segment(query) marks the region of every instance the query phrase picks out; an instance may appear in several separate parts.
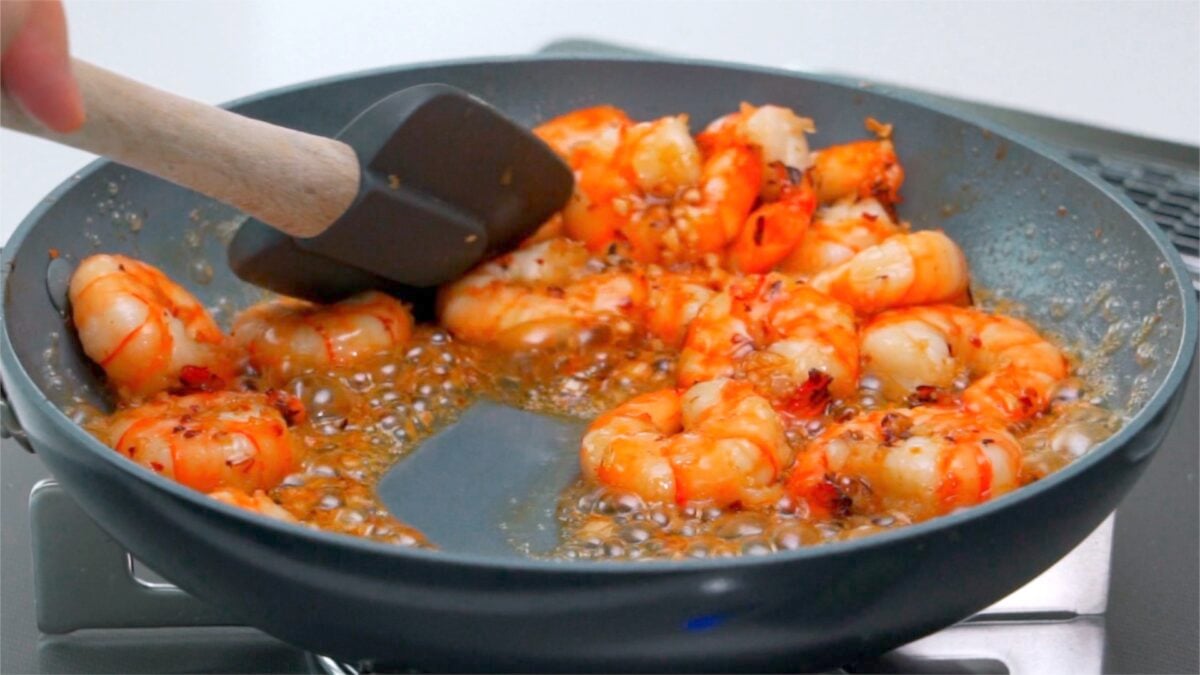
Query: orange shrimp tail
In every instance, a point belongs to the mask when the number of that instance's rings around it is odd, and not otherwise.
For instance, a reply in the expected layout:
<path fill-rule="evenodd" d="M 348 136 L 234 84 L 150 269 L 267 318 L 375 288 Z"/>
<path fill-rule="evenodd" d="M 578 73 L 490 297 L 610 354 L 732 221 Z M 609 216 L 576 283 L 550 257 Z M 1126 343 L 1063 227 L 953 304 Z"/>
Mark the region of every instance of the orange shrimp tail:
<path fill-rule="evenodd" d="M 827 519 L 848 514 L 852 505 L 851 499 L 836 484 L 829 473 L 827 459 L 824 453 L 819 451 L 806 451 L 798 455 L 785 486 L 786 493 L 794 499 L 803 502 L 807 505 L 810 517 L 818 519 Z"/>
<path fill-rule="evenodd" d="M 833 380 L 831 376 L 821 371 L 814 369 L 809 371 L 807 380 L 796 388 L 779 406 L 782 411 L 798 419 L 815 419 L 824 414 L 832 397 L 830 390 L 830 386 Z"/>

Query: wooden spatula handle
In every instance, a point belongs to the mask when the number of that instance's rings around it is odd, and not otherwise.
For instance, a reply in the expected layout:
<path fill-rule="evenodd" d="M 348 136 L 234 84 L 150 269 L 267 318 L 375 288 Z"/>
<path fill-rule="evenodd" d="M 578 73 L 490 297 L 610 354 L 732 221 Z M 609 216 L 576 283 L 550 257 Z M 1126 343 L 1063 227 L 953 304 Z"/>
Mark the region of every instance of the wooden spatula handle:
<path fill-rule="evenodd" d="M 82 91 L 87 119 L 81 130 L 68 134 L 53 133 L 25 115 L 13 99 L 4 94 L 0 110 L 3 126 L 104 156 L 194 190 L 231 205 L 291 235 L 305 237 L 318 234 L 335 221 L 358 195 L 360 166 L 353 149 L 339 141 L 276 126 L 161 91 L 76 59 L 72 65 Z"/>

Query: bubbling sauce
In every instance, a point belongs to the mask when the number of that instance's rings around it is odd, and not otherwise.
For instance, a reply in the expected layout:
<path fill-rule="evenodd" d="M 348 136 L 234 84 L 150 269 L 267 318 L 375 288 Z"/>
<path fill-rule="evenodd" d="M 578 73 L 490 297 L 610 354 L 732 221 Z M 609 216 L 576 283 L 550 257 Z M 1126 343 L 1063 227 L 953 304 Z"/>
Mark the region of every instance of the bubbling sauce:
<path fill-rule="evenodd" d="M 576 343 L 508 353 L 460 343 L 438 328 L 421 326 L 404 348 L 372 358 L 350 369 L 306 373 L 287 382 L 284 388 L 304 403 L 309 419 L 292 429 L 307 451 L 302 467 L 269 494 L 298 520 L 321 529 L 359 536 L 402 546 L 436 547 L 415 530 L 396 519 L 380 501 L 374 489 L 383 475 L 428 437 L 451 424 L 482 395 L 527 410 L 588 420 L 637 394 L 675 386 L 676 354 L 654 343 L 615 337 L 602 330 L 583 335 Z M 769 508 L 754 511 L 705 505 L 650 504 L 633 494 L 579 480 L 561 494 L 555 518 L 560 529 L 559 545 L 549 551 L 536 551 L 518 535 L 510 535 L 513 548 L 535 557 L 570 560 L 591 559 L 648 560 L 756 555 L 860 537 L 913 523 L 915 518 L 901 510 L 856 511 L 831 519 L 813 519 L 803 504 L 784 496 Z M 1119 416 L 1089 401 L 1092 385 L 1072 377 L 1059 386 L 1050 411 L 1034 420 L 1013 426 L 1025 453 L 1020 480 L 1023 486 L 1060 469 L 1120 428 Z M 786 418 L 788 442 L 798 450 L 833 422 L 886 407 L 872 378 L 863 378 L 854 396 L 830 402 L 825 415 L 817 419 Z M 839 487 L 848 495 L 869 497 L 870 485 L 846 478 Z M 956 396 L 967 383 L 964 379 L 947 395 Z M 578 455 L 574 444 L 561 452 Z M 265 386 L 251 378 L 250 387 Z"/>

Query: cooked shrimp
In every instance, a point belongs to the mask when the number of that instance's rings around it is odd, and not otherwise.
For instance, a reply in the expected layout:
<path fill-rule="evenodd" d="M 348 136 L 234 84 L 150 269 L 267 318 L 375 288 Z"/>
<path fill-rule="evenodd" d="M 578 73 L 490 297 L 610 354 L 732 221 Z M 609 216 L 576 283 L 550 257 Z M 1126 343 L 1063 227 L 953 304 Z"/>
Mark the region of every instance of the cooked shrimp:
<path fill-rule="evenodd" d="M 774 174 L 779 185 L 778 198 L 763 204 L 748 217 L 729 250 L 730 262 L 733 268 L 744 273 L 767 273 L 788 256 L 803 240 L 811 222 L 816 202 L 811 182 L 807 175 L 788 168 L 779 162 L 768 167 L 768 172 Z"/>
<path fill-rule="evenodd" d="M 705 179 L 700 152 L 687 128 L 687 116 L 681 115 L 633 125 L 628 128 L 616 155 L 616 165 L 636 188 L 631 194 L 614 200 L 617 211 L 625 217 L 625 222 L 618 226 L 615 240 L 623 246 L 627 255 L 637 261 L 651 263 L 666 260 L 676 261 L 697 259 L 715 250 L 716 243 L 710 245 L 703 236 L 696 247 L 684 246 L 690 233 L 672 218 L 672 205 L 682 198 L 695 194 L 697 183 Z"/>
<path fill-rule="evenodd" d="M 696 139 L 709 154 L 719 149 L 734 146 L 752 146 L 757 148 L 763 164 L 764 171 L 776 164 L 799 171 L 804 171 L 812 165 L 812 158 L 805 134 L 815 131 L 812 119 L 799 117 L 792 109 L 774 105 L 754 106 L 743 102 L 738 112 L 727 115 L 714 121 Z"/>
<path fill-rule="evenodd" d="M 766 271 L 789 252 L 802 235 L 812 211 L 812 190 L 800 172 L 811 163 L 804 133 L 812 130 L 811 121 L 798 117 L 791 110 L 775 106 L 755 107 L 744 103 L 741 110 L 715 121 L 696 138 L 706 157 L 698 186 L 684 193 L 670 210 L 674 231 L 668 235 L 667 247 L 676 253 L 672 259 L 695 259 L 702 254 L 718 252 L 731 243 L 733 263 L 744 271 Z M 760 196 L 769 202 L 752 214 L 751 210 Z"/>
<path fill-rule="evenodd" d="M 688 327 L 703 305 L 723 289 L 729 278 L 729 274 L 719 268 L 698 267 L 684 271 L 670 271 L 652 267 L 647 274 L 647 298 L 645 320 L 645 328 L 652 335 L 657 337 L 668 347 L 677 348 L 681 345 Z"/>
<path fill-rule="evenodd" d="M 864 249 L 848 260 L 815 276 L 811 283 L 813 287 L 851 306 L 860 313 L 871 314 L 888 309 L 915 305 L 941 303 L 967 303 L 969 299 L 969 272 L 965 255 L 950 238 L 940 231 L 923 231 L 891 237 L 881 244 Z"/>
<path fill-rule="evenodd" d="M 298 522 L 292 514 L 278 504 L 261 490 L 255 490 L 252 494 L 239 489 L 222 489 L 209 493 L 209 497 L 233 506 L 239 507 L 272 518 L 288 522 Z"/>
<path fill-rule="evenodd" d="M 932 389 L 950 390 L 958 377 L 964 374 L 974 379 L 961 394 L 967 411 L 995 416 L 1012 421 L 1026 419 L 1042 412 L 1048 406 L 1053 388 L 1067 375 L 1067 361 L 1061 352 L 1026 323 L 1006 316 L 990 314 L 974 308 L 940 305 L 896 310 L 879 315 L 863 329 L 861 348 L 864 373 L 880 378 L 885 396 L 896 400 L 914 393 L 920 398 L 929 398 Z"/>
<path fill-rule="evenodd" d="M 581 466 L 588 479 L 635 492 L 648 501 L 685 503 L 708 502 L 718 506 L 734 505 L 753 506 L 773 501 L 778 495 L 776 479 L 793 454 L 785 439 L 782 424 L 768 402 L 747 383 L 720 378 L 695 385 L 684 392 L 664 390 L 639 396 L 602 415 L 590 427 L 581 445 Z"/>
<path fill-rule="evenodd" d="M 701 153 L 689 131 L 687 115 L 677 115 L 632 125 L 627 128 L 616 154 L 616 163 L 631 175 L 642 194 L 665 198 L 673 197 L 682 189 L 696 184 L 701 178 Z"/>
<path fill-rule="evenodd" d="M 706 254 L 719 252 L 739 233 L 756 201 L 759 193 L 762 171 L 759 150 L 748 146 L 732 146 L 717 151 L 705 158 L 698 185 L 685 191 L 670 209 L 671 229 L 663 235 L 665 247 L 675 254 L 669 259 L 680 260 L 696 260 Z"/>
<path fill-rule="evenodd" d="M 323 306 L 293 299 L 272 300 L 246 309 L 235 318 L 233 338 L 247 353 L 252 366 L 278 382 L 309 370 L 350 365 L 362 359 L 402 346 L 410 337 L 413 325 L 412 314 L 403 303 L 384 293 L 369 291 L 331 305 Z"/>
<path fill-rule="evenodd" d="M 238 392 L 213 392 L 177 396 L 161 395 L 137 407 L 120 410 L 106 420 L 98 435 L 111 447 L 139 464 L 204 493 L 226 487 L 249 491 L 270 489 L 297 468 L 297 455 L 284 416 L 265 394 Z"/>
<path fill-rule="evenodd" d="M 616 163 L 616 155 L 626 128 L 633 123 L 624 112 L 612 106 L 598 106 L 568 113 L 545 122 L 534 129 L 534 133 L 559 153 L 575 173 L 575 190 L 563 213 L 564 228 L 569 236 L 585 243 L 590 250 L 598 252 L 606 248 L 615 240 L 617 231 L 627 220 L 626 214 L 619 213 L 613 200 L 631 195 L 634 189 L 629 178 Z"/>
<path fill-rule="evenodd" d="M 901 510 L 919 519 L 944 514 L 958 508 L 978 504 L 1017 488 L 1021 461 L 1020 445 L 999 419 L 949 410 L 921 408 L 871 412 L 831 427 L 799 452 L 787 482 L 787 493 L 807 504 L 811 515 L 820 518 L 848 514 L 853 506 L 869 512 L 880 508 Z M 866 493 L 858 496 L 871 504 L 855 504 L 854 492 Z M 854 490 L 857 482 L 865 483 L 866 490 Z"/>
<path fill-rule="evenodd" d="M 902 232 L 902 228 L 894 222 L 880 203 L 873 198 L 854 201 L 843 201 L 817 209 L 802 239 L 780 263 L 778 267 L 780 271 L 797 277 L 808 278 L 819 272 L 844 262 L 866 248 L 880 244 L 890 237 Z"/>
<path fill-rule="evenodd" d="M 813 370 L 829 377 L 829 391 L 839 396 L 852 392 L 856 384 L 858 365 L 858 343 L 854 313 L 848 306 L 778 274 L 746 276 L 731 282 L 727 289 L 704 305 L 690 325 L 679 360 L 680 384 L 686 386 L 708 379 L 743 374 L 755 378 L 768 377 L 777 382 L 769 388 L 792 390 L 806 382 Z"/>
<path fill-rule="evenodd" d="M 889 139 L 858 141 L 822 149 L 816 153 L 812 174 L 819 201 L 823 204 L 828 204 L 847 198 L 875 198 L 887 207 L 899 202 L 899 190 L 904 178 L 904 172 L 897 158 L 893 144 Z"/>
<path fill-rule="evenodd" d="M 126 256 L 101 254 L 91 256 L 82 261 L 72 277 L 69 290 L 74 322 L 85 353 L 103 368 L 110 383 L 121 398 L 139 398 L 170 389 L 219 388 L 235 376 L 237 364 L 229 341 L 197 299 L 154 267 Z"/>
<path fill-rule="evenodd" d="M 443 288 L 439 297 L 439 316 L 442 324 L 458 337 L 469 342 L 493 344 L 502 348 L 530 347 L 560 342 L 601 323 L 606 323 L 618 333 L 631 334 L 638 329 L 646 295 L 645 280 L 639 272 L 589 256 L 582 243 L 566 239 L 554 239 L 512 252 L 482 265 L 462 279 Z"/>

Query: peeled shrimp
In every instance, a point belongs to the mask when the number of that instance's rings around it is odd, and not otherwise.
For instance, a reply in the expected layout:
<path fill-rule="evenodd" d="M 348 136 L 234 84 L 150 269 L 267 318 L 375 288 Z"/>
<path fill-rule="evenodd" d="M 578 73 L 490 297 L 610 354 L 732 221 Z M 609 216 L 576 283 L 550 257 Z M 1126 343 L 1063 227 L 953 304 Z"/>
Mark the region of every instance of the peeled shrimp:
<path fill-rule="evenodd" d="M 687 386 L 708 379 L 741 373 L 757 379 L 761 375 L 777 379 L 782 376 L 789 390 L 806 382 L 814 371 L 827 377 L 829 391 L 840 396 L 854 391 L 858 371 L 858 342 L 854 313 L 848 306 L 779 274 L 743 276 L 731 282 L 727 289 L 704 305 L 690 325 L 679 360 L 680 385 Z"/>
<path fill-rule="evenodd" d="M 639 396 L 602 415 L 591 425 L 582 442 L 581 463 L 585 477 L 613 487 L 633 491 L 648 501 L 684 503 L 699 501 L 721 506 L 739 504 L 745 506 L 761 505 L 779 497 L 775 480 L 793 454 L 785 439 L 782 424 L 768 402 L 747 383 L 720 378 L 695 385 L 684 392 L 664 390 Z"/>
<path fill-rule="evenodd" d="M 891 237 L 881 244 L 864 249 L 848 260 L 815 276 L 811 282 L 813 287 L 851 306 L 860 313 L 871 314 L 888 309 L 923 304 L 946 303 L 966 303 L 969 299 L 969 272 L 965 255 L 951 239 L 940 231 L 923 231 Z"/>
<path fill-rule="evenodd" d="M 156 472 L 200 491 L 210 492 L 224 487 L 248 491 L 270 489 L 297 468 L 297 453 L 284 416 L 267 395 L 257 393 L 212 392 L 177 396 L 162 395 L 136 407 L 120 410 L 106 420 L 98 435 L 119 453 Z"/>
<path fill-rule="evenodd" d="M 805 133 L 813 130 L 811 122 L 782 107 L 743 104 L 740 111 L 718 119 L 696 138 L 706 156 L 701 188 L 696 194 L 687 195 L 692 203 L 675 207 L 672 215 L 690 235 L 682 243 L 697 250 L 713 253 L 730 244 L 730 261 L 735 268 L 744 272 L 766 272 L 786 256 L 802 237 L 816 203 L 811 184 L 803 172 L 811 163 Z M 758 198 L 764 202 L 757 210 L 750 212 Z"/>
<path fill-rule="evenodd" d="M 121 398 L 139 398 L 170 389 L 219 388 L 233 378 L 238 366 L 228 340 L 197 299 L 154 267 L 126 256 L 100 254 L 83 259 L 72 277 L 69 290 L 74 322 L 85 353 L 103 368 L 111 384 Z"/>
<path fill-rule="evenodd" d="M 564 231 L 573 238 L 582 241 L 593 251 L 601 251 L 613 242 L 619 229 L 627 220 L 624 214 L 618 212 L 613 200 L 631 194 L 633 190 L 629 177 L 616 165 L 616 154 L 626 128 L 633 123 L 624 112 L 612 106 L 599 106 L 578 110 L 552 119 L 535 128 L 534 132 L 564 158 L 575 174 L 575 191 L 563 211 Z"/>
<path fill-rule="evenodd" d="M 668 347 L 677 348 L 682 344 L 688 327 L 705 303 L 720 292 L 728 282 L 729 274 L 718 268 L 698 267 L 684 271 L 669 271 L 658 268 L 649 269 L 646 276 L 647 288 L 647 299 L 644 323 L 648 333 L 658 338 Z"/>
<path fill-rule="evenodd" d="M 456 337 L 471 342 L 492 344 L 505 348 L 536 346 L 560 342 L 604 322 L 617 333 L 631 334 L 639 328 L 646 295 L 645 281 L 640 273 L 590 257 L 583 244 L 569 239 L 552 239 L 512 252 L 482 265 L 462 279 L 442 289 L 439 298 L 439 318 Z"/>
<path fill-rule="evenodd" d="M 782 272 L 799 277 L 808 278 L 823 270 L 833 267 L 851 258 L 862 250 L 882 243 L 891 236 L 901 233 L 903 229 L 894 222 L 880 203 L 876 199 L 869 198 L 855 201 L 843 201 L 817 209 L 802 239 L 780 263 L 778 269 Z"/>
<path fill-rule="evenodd" d="M 789 256 L 804 239 L 809 228 L 817 201 L 808 175 L 794 171 L 778 163 L 768 167 L 768 172 L 775 175 L 778 186 L 776 198 L 763 204 L 750 214 L 730 247 L 729 260 L 733 268 L 744 273 L 761 273 L 768 272 Z"/>
<path fill-rule="evenodd" d="M 914 394 L 919 398 L 932 398 L 932 389 L 950 390 L 962 374 L 974 379 L 962 393 L 963 406 L 970 412 L 992 415 L 1011 422 L 1026 419 L 1044 411 L 1048 406 L 1054 386 L 1068 374 L 1067 362 L 1062 352 L 1023 321 L 971 308 L 942 305 L 895 310 L 879 315 L 862 330 L 861 348 L 864 373 L 879 378 L 885 396 L 896 399 Z"/>
<path fill-rule="evenodd" d="M 798 116 L 794 111 L 786 107 L 771 105 L 758 106 L 742 103 L 738 111 L 713 121 L 696 139 L 710 153 L 721 148 L 735 146 L 751 146 L 757 148 L 765 172 L 771 165 L 778 165 L 802 172 L 812 166 L 813 161 L 805 134 L 815 131 L 812 120 Z"/>
<path fill-rule="evenodd" d="M 951 410 L 919 408 L 872 412 L 835 425 L 823 432 L 798 454 L 787 483 L 787 493 L 807 504 L 812 517 L 846 515 L 855 505 L 868 512 L 882 508 L 905 511 L 919 519 L 945 514 L 955 509 L 980 503 L 1017 488 L 1022 455 L 1019 443 L 998 419 Z M 869 500 L 872 504 L 856 505 L 857 498 Z M 865 490 L 854 490 L 865 482 Z"/>
<path fill-rule="evenodd" d="M 859 141 L 825 148 L 816 153 L 812 174 L 819 201 L 823 204 L 828 204 L 847 198 L 875 198 L 887 207 L 899 202 L 899 190 L 904 178 L 904 172 L 897 158 L 893 144 L 889 139 Z"/>
<path fill-rule="evenodd" d="M 249 356 L 250 363 L 259 371 L 277 380 L 284 380 L 308 370 L 344 366 L 403 345 L 411 335 L 414 320 L 407 307 L 395 298 L 380 292 L 370 291 L 331 305 L 323 306 L 293 299 L 272 300 L 246 309 L 237 316 L 234 323 L 233 338 Z"/>

